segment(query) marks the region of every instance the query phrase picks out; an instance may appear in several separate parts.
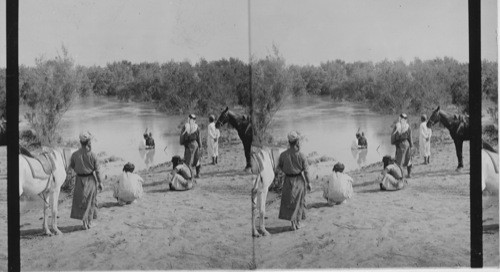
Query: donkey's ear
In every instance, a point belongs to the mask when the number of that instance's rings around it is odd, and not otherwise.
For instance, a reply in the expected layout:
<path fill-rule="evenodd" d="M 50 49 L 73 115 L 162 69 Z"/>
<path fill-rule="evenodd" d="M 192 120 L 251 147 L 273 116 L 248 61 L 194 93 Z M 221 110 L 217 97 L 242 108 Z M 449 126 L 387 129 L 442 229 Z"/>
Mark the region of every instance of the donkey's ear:
<path fill-rule="evenodd" d="M 440 106 L 439 104 L 436 110 L 439 111 L 440 110 Z"/>
<path fill-rule="evenodd" d="M 228 111 L 228 105 L 225 110 L 223 111 Z"/>

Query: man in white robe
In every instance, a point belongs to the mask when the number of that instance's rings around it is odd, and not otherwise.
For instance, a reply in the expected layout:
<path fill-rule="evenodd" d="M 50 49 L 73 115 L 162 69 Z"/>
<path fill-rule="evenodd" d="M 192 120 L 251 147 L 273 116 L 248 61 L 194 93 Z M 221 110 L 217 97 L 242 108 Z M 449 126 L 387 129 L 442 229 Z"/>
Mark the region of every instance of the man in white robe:
<path fill-rule="evenodd" d="M 214 165 L 218 163 L 218 139 L 220 136 L 220 132 L 215 126 L 215 119 L 214 115 L 210 115 L 209 119 L 210 125 L 209 123 L 208 127 L 207 146 L 208 156 L 212 158 L 212 164 L 215 164 Z"/>
<path fill-rule="evenodd" d="M 421 116 L 420 132 L 419 137 L 419 148 L 420 154 L 424 159 L 424 164 L 429 164 L 430 162 L 430 154 L 431 156 L 430 147 L 430 141 L 432 134 L 432 129 L 427 127 L 427 117 L 425 114 Z"/>

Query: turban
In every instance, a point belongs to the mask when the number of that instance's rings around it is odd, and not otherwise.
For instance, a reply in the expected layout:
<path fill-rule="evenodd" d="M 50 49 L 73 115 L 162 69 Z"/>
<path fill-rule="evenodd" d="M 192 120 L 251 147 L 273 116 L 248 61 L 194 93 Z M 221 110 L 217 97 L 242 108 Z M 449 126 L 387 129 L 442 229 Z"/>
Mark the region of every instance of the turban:
<path fill-rule="evenodd" d="M 339 162 L 335 164 L 333 168 L 333 171 L 338 172 L 343 172 L 345 168 L 343 164 Z"/>
<path fill-rule="evenodd" d="M 79 136 L 80 142 L 86 142 L 90 140 L 91 140 L 92 136 L 90 133 L 91 132 L 81 132 Z"/>
<path fill-rule="evenodd" d="M 191 119 L 192 119 L 196 120 L 196 116 L 194 114 L 190 114 L 189 117 Z"/>
<path fill-rule="evenodd" d="M 407 119 L 407 115 L 404 113 L 403 112 L 400 116 L 401 118 L 406 119 Z"/>
<path fill-rule="evenodd" d="M 297 131 L 292 131 L 288 134 L 287 138 L 288 136 L 288 140 L 290 143 L 297 142 L 295 141 L 299 140 L 300 136 Z"/>

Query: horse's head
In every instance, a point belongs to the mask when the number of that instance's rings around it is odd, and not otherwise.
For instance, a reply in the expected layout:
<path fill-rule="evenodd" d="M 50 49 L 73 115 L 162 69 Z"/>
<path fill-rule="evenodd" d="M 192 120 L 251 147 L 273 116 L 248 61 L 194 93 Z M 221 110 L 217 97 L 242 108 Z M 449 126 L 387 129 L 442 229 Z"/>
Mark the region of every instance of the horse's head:
<path fill-rule="evenodd" d="M 439 123 L 440 121 L 440 106 L 438 106 L 432 113 L 427 122 L 427 127 L 430 128 L 436 123 Z"/>
<path fill-rule="evenodd" d="M 222 112 L 218 118 L 216 122 L 215 127 L 218 129 L 228 122 L 229 118 L 228 114 L 229 110 L 227 106 L 226 109 L 222 111 Z"/>

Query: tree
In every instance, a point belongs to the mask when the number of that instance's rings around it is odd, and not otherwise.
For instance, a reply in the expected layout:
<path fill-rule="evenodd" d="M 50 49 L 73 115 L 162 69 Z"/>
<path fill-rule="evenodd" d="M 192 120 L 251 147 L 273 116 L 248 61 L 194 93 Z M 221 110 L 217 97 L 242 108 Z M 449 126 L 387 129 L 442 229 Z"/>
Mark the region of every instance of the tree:
<path fill-rule="evenodd" d="M 267 136 L 267 130 L 268 126 L 272 120 L 274 115 L 280 108 L 286 97 L 290 92 L 291 82 L 284 59 L 280 56 L 277 48 L 273 46 L 274 56 L 267 56 L 264 60 L 260 60 L 252 63 L 252 77 L 251 81 L 252 87 L 252 100 L 249 106 L 252 119 L 252 126 L 254 135 L 253 140 L 256 144 L 262 143 Z"/>
<path fill-rule="evenodd" d="M 69 109 L 74 98 L 80 87 L 80 81 L 72 59 L 68 55 L 66 48 L 62 46 L 62 54 L 51 60 L 36 59 L 36 64 L 30 76 L 30 83 L 22 85 L 25 87 L 22 99 L 25 104 L 29 107 L 26 117 L 41 143 L 51 145 L 58 139 L 56 130 L 65 112 Z"/>

